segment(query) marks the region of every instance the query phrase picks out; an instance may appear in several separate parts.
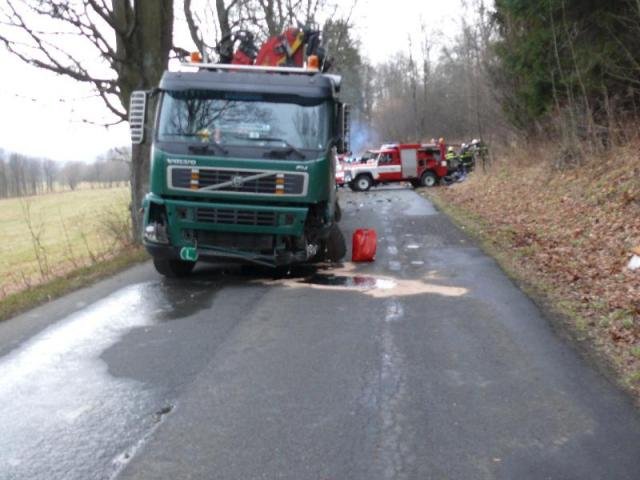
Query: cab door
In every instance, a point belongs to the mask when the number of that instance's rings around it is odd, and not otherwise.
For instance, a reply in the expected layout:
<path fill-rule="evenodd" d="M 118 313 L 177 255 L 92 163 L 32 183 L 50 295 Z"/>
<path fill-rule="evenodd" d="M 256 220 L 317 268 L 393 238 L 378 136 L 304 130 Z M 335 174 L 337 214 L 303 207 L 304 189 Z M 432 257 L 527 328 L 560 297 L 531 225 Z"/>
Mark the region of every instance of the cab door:
<path fill-rule="evenodd" d="M 394 150 L 395 151 L 381 152 L 378 158 L 378 164 L 377 168 L 379 175 L 379 182 L 389 182 L 400 181 L 402 178 L 402 169 L 400 157 L 398 151 Z"/>
<path fill-rule="evenodd" d="M 418 149 L 408 148 L 406 149 L 402 149 L 400 153 L 401 161 L 402 179 L 413 179 L 417 178 L 418 168 Z"/>

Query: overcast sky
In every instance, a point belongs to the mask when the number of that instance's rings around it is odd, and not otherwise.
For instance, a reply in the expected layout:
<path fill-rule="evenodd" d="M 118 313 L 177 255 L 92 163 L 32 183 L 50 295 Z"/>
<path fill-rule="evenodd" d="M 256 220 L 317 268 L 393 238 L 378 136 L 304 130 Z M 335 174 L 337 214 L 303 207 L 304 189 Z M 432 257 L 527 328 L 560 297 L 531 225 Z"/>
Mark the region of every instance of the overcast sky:
<path fill-rule="evenodd" d="M 124 125 L 108 128 L 87 124 L 84 120 L 102 123 L 114 120 L 100 100 L 91 98 L 91 91 L 78 83 L 26 65 L 13 58 L 0 47 L 0 149 L 63 161 L 70 160 L 89 161 L 110 148 L 128 143 L 128 126 Z M 352 15 L 356 36 L 360 39 L 363 53 L 374 63 L 383 62 L 399 51 L 406 51 L 409 33 L 418 36 L 422 24 L 426 25 L 429 32 L 444 42 L 453 36 L 460 23 L 461 9 L 459 0 L 359 0 Z"/>

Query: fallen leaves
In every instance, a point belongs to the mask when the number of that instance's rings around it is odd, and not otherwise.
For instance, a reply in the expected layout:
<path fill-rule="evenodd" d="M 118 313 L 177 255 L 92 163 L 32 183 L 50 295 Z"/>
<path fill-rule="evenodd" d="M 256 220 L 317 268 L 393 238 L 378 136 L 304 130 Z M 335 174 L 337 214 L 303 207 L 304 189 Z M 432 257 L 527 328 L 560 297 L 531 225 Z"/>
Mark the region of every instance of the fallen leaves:
<path fill-rule="evenodd" d="M 640 271 L 631 271 L 626 267 L 632 255 L 640 255 L 640 204 L 636 166 L 638 162 L 637 145 L 615 152 L 607 159 L 600 158 L 592 163 L 563 174 L 553 174 L 551 167 L 539 161 L 527 161 L 525 152 L 513 152 L 498 162 L 485 174 L 478 172 L 455 188 L 439 189 L 436 194 L 447 202 L 464 209 L 483 222 L 485 232 L 499 247 L 518 253 L 510 256 L 517 269 L 536 284 L 547 286 L 554 298 L 571 304 L 577 317 L 584 319 L 594 342 L 626 372 L 640 370 L 640 359 L 629 352 L 640 347 Z"/>

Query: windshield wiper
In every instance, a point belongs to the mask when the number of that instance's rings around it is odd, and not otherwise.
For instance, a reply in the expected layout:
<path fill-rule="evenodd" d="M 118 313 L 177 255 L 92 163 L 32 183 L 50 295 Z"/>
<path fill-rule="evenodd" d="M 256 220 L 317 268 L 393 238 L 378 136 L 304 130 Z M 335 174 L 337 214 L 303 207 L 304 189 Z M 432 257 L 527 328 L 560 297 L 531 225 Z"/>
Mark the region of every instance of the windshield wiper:
<path fill-rule="evenodd" d="M 306 155 L 299 150 L 294 147 L 288 147 L 281 150 L 275 150 L 277 149 L 270 150 L 264 153 L 262 157 L 268 157 L 285 158 L 289 157 L 293 153 L 297 154 L 301 160 L 306 159 Z"/>
<path fill-rule="evenodd" d="M 307 159 L 306 155 L 300 150 L 291 144 L 285 139 L 270 137 L 252 138 L 248 137 L 243 139 L 245 140 L 257 142 L 261 141 L 270 142 L 280 142 L 284 144 L 287 148 L 280 150 L 276 150 L 276 149 L 265 152 L 265 156 L 278 155 L 289 155 L 293 153 L 297 154 L 301 159 Z"/>
<path fill-rule="evenodd" d="M 211 141 L 203 144 L 197 144 L 199 145 L 192 144 L 187 147 L 190 152 L 201 154 L 205 154 L 210 152 L 210 146 L 216 147 L 217 150 L 226 156 L 228 154 L 228 150 L 219 143 L 215 141 Z"/>

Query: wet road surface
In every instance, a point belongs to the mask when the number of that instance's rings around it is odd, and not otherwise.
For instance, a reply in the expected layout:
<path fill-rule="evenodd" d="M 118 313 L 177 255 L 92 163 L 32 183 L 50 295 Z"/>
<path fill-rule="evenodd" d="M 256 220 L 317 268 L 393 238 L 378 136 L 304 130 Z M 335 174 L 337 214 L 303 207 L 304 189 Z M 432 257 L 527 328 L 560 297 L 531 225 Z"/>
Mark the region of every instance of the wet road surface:
<path fill-rule="evenodd" d="M 427 202 L 409 189 L 378 189 L 365 194 L 343 193 L 343 228 L 348 239 L 356 227 L 376 228 L 379 239 L 377 261 L 372 264 L 345 264 L 328 269 L 298 268 L 279 276 L 265 270 L 199 266 L 192 278 L 180 281 L 161 280 L 147 263 L 0 325 L 0 479 L 296 479 L 640 479 L 640 415 L 631 402 L 558 337 L 540 312 L 475 245 Z"/>

